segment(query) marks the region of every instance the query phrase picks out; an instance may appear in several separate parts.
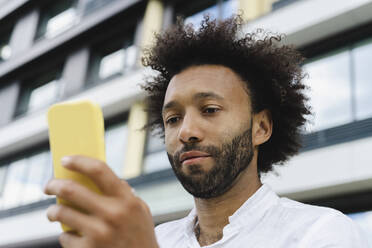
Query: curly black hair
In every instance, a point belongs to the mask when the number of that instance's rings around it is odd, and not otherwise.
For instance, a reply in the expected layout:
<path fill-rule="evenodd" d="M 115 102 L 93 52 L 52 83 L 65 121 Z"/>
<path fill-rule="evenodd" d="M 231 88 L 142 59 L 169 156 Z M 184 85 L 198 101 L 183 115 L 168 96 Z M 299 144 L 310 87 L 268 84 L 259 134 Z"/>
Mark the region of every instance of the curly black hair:
<path fill-rule="evenodd" d="M 147 111 L 149 115 L 149 122 L 147 127 L 153 130 L 158 130 L 158 134 L 164 137 L 164 128 L 162 116 L 162 108 L 167 87 L 172 77 L 189 67 L 197 65 L 223 65 L 233 70 L 247 85 L 251 99 L 253 112 L 257 113 L 265 109 L 270 111 L 273 124 L 273 133 L 269 140 L 259 146 L 258 165 L 258 174 L 267 173 L 273 169 L 273 164 L 282 164 L 292 156 L 297 153 L 301 145 L 300 136 L 303 126 L 306 122 L 306 116 L 312 113 L 307 103 L 308 98 L 303 91 L 307 88 L 303 83 L 306 74 L 302 70 L 301 65 L 304 59 L 300 53 L 291 46 L 279 44 L 283 36 L 264 31 L 259 29 L 253 32 L 245 34 L 242 33 L 243 22 L 241 17 L 238 15 L 222 21 L 213 20 L 205 16 L 199 29 L 194 29 L 192 25 L 186 25 L 180 17 L 174 26 L 155 36 L 155 42 L 153 47 L 145 49 L 142 59 L 143 65 L 150 67 L 158 72 L 157 76 L 148 77 L 142 88 L 148 93 L 147 102 Z"/>

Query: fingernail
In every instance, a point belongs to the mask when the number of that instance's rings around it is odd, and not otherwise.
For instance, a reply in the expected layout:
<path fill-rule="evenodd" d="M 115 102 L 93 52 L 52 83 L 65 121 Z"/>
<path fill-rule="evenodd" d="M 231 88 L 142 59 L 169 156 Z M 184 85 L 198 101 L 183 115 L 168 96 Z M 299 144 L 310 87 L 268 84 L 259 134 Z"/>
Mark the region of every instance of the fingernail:
<path fill-rule="evenodd" d="M 50 180 L 44 185 L 44 193 L 47 193 L 47 191 L 49 187 L 50 182 L 53 180 L 54 179 Z"/>
<path fill-rule="evenodd" d="M 63 158 L 62 156 L 61 162 L 62 166 L 65 166 L 70 163 L 71 159 L 72 158 L 68 156 L 64 156 Z"/>
<path fill-rule="evenodd" d="M 50 179 L 44 187 L 44 193 L 46 194 L 50 194 L 50 190 L 55 180 L 53 179 L 51 179 L 51 181 Z"/>
<path fill-rule="evenodd" d="M 50 206 L 47 210 L 47 216 L 50 221 L 54 221 L 55 219 L 56 212 L 58 211 L 58 207 L 57 205 L 54 205 Z"/>

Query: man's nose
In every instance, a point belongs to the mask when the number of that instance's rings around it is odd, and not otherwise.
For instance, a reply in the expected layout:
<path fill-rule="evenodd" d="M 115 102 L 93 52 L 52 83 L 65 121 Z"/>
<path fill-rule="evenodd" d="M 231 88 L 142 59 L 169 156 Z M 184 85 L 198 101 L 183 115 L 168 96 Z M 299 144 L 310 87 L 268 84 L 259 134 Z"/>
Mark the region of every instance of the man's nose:
<path fill-rule="evenodd" d="M 179 140 L 183 143 L 187 143 L 200 142 L 203 138 L 203 133 L 199 122 L 197 118 L 190 114 L 184 116 L 183 119 L 179 132 Z"/>

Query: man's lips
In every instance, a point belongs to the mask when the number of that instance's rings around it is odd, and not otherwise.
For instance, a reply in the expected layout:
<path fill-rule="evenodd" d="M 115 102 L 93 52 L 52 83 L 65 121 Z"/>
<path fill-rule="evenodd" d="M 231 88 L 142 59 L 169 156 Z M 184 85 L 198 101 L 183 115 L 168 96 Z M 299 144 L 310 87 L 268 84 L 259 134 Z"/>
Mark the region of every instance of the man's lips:
<path fill-rule="evenodd" d="M 188 152 L 182 153 L 180 156 L 180 163 L 182 164 L 184 161 L 197 158 L 209 157 L 211 156 L 210 154 L 198 151 L 190 151 Z"/>

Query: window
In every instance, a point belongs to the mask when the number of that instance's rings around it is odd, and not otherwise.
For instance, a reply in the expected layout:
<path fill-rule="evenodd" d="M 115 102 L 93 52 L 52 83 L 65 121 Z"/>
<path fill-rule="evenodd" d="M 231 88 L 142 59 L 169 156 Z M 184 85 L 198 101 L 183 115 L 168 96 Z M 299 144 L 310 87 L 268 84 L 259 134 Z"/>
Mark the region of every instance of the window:
<path fill-rule="evenodd" d="M 299 0 L 273 0 L 272 3 L 272 8 L 274 10 L 272 11 L 277 10 L 284 7 L 289 5 Z"/>
<path fill-rule="evenodd" d="M 49 151 L 43 151 L 35 154 L 31 156 L 26 159 L 26 163 L 28 168 L 27 171 L 28 171 L 27 176 L 25 180 L 25 188 L 22 194 L 22 204 L 27 204 L 41 200 L 46 197 L 44 197 L 43 189 L 46 183 L 52 176 L 52 164 L 51 155 Z"/>
<path fill-rule="evenodd" d="M 4 189 L 6 177 L 7 169 L 8 167 L 5 165 L 1 165 L 0 170 L 0 209 L 1 211 L 4 199 Z"/>
<path fill-rule="evenodd" d="M 76 7 L 77 1 L 75 0 L 60 0 L 56 1 L 51 1 L 50 4 L 45 6 L 41 11 L 41 15 L 36 35 L 36 39 L 43 37 L 48 38 L 52 38 L 72 27 L 76 23 L 77 19 L 77 11 Z"/>
<path fill-rule="evenodd" d="M 12 50 L 10 44 L 10 40 L 12 32 L 13 26 L 12 22 L 11 24 L 7 23 L 9 24 L 4 24 L 1 26 L 0 39 L 0 63 L 9 59 L 12 55 Z"/>
<path fill-rule="evenodd" d="M 88 75 L 88 84 L 93 85 L 98 83 L 103 82 L 119 75 L 121 75 L 130 70 L 135 66 L 136 62 L 137 54 L 137 50 L 133 43 L 133 36 L 134 30 L 130 30 L 132 31 L 125 32 L 125 35 L 122 34 L 111 39 L 107 42 L 101 43 L 92 47 L 92 55 L 91 62 Z"/>
<path fill-rule="evenodd" d="M 372 39 L 368 39 L 357 43 L 351 44 L 342 50 L 336 51 L 311 60 L 304 66 L 309 75 L 307 83 L 310 87 L 309 95 L 311 99 L 310 105 L 312 106 L 315 115 L 313 120 L 314 126 L 306 128 L 312 131 L 316 131 L 341 125 L 360 120 L 368 119 L 372 117 L 372 81 L 369 75 L 370 70 L 369 65 L 372 61 Z"/>
<path fill-rule="evenodd" d="M 214 19 L 218 17 L 218 5 L 213 5 L 209 7 L 198 11 L 195 8 L 196 12 L 187 13 L 185 21 L 186 23 L 190 23 L 193 24 L 194 27 L 198 27 L 203 18 L 204 15 L 206 14 L 210 15 L 210 17 Z"/>
<path fill-rule="evenodd" d="M 7 166 L 1 166 L 0 169 L 0 199 L 2 198 L 4 187 L 6 175 L 7 170 Z M 1 202 L 0 204 L 1 206 Z"/>
<path fill-rule="evenodd" d="M 311 100 L 310 105 L 312 106 L 314 114 L 314 126 L 310 127 L 311 131 L 315 131 L 340 125 L 353 121 L 352 112 L 352 102 L 351 98 L 352 94 L 351 88 L 350 53 L 348 50 L 325 56 L 325 57 L 318 59 L 305 65 L 305 69 L 309 74 L 308 82 L 307 83 L 310 87 L 309 95 Z"/>
<path fill-rule="evenodd" d="M 0 62 L 7 60 L 11 57 L 12 52 L 9 43 L 10 36 L 9 34 L 1 37 L 0 38 Z"/>
<path fill-rule="evenodd" d="M 7 209 L 36 202 L 54 196 L 48 196 L 43 193 L 43 189 L 48 180 L 52 178 L 52 162 L 51 155 L 48 149 L 44 149 L 14 160 L 9 162 L 9 165 L 0 167 L 0 209 Z"/>
<path fill-rule="evenodd" d="M 355 89 L 356 119 L 363 119 L 367 118 L 372 117 L 372 80 L 370 74 L 370 66 L 372 62 L 372 41 L 370 40 L 358 46 L 352 50 L 352 56 L 354 64 L 355 80 Z"/>
<path fill-rule="evenodd" d="M 3 194 L 2 199 L 2 209 L 5 209 L 20 206 L 22 199 L 22 195 L 26 187 L 27 173 L 27 164 L 25 159 L 20 159 L 11 163 L 9 166 L 5 182 Z"/>
<path fill-rule="evenodd" d="M 222 0 L 221 11 L 221 15 L 222 19 L 228 18 L 232 16 L 232 15 L 237 13 L 238 11 L 238 4 L 239 6 L 238 0 L 224 0 L 223 2 Z"/>
<path fill-rule="evenodd" d="M 188 3 L 183 2 L 175 7 L 176 16 L 181 16 L 185 18 L 185 22 L 193 24 L 194 27 L 198 27 L 204 16 L 204 15 L 208 14 L 212 19 L 223 19 L 227 18 L 231 16 L 235 13 L 237 13 L 238 5 L 238 0 L 206 0 L 202 1 L 198 1 L 186 2 Z"/>
<path fill-rule="evenodd" d="M 23 115 L 21 114 L 31 113 L 47 106 L 55 102 L 60 98 L 63 91 L 64 84 L 63 84 L 60 79 L 61 70 L 59 66 L 58 69 L 51 71 L 46 74 L 36 78 L 24 81 L 22 85 L 16 112 L 16 116 Z"/>
<path fill-rule="evenodd" d="M 166 169 L 171 168 L 168 158 L 166 153 L 165 146 L 163 139 L 157 136 L 154 136 L 149 133 L 148 132 L 147 138 L 147 142 L 146 146 L 144 162 L 143 171 L 145 174 L 154 172 Z"/>
<path fill-rule="evenodd" d="M 128 128 L 126 123 L 122 122 L 108 127 L 105 133 L 106 155 L 106 162 L 115 173 L 118 177 L 123 178 L 123 171 L 126 148 L 128 133 Z"/>
<path fill-rule="evenodd" d="M 86 0 L 86 2 L 84 8 L 84 15 L 88 15 L 88 14 L 92 13 L 98 9 L 99 9 L 113 2 L 118 0 Z"/>

